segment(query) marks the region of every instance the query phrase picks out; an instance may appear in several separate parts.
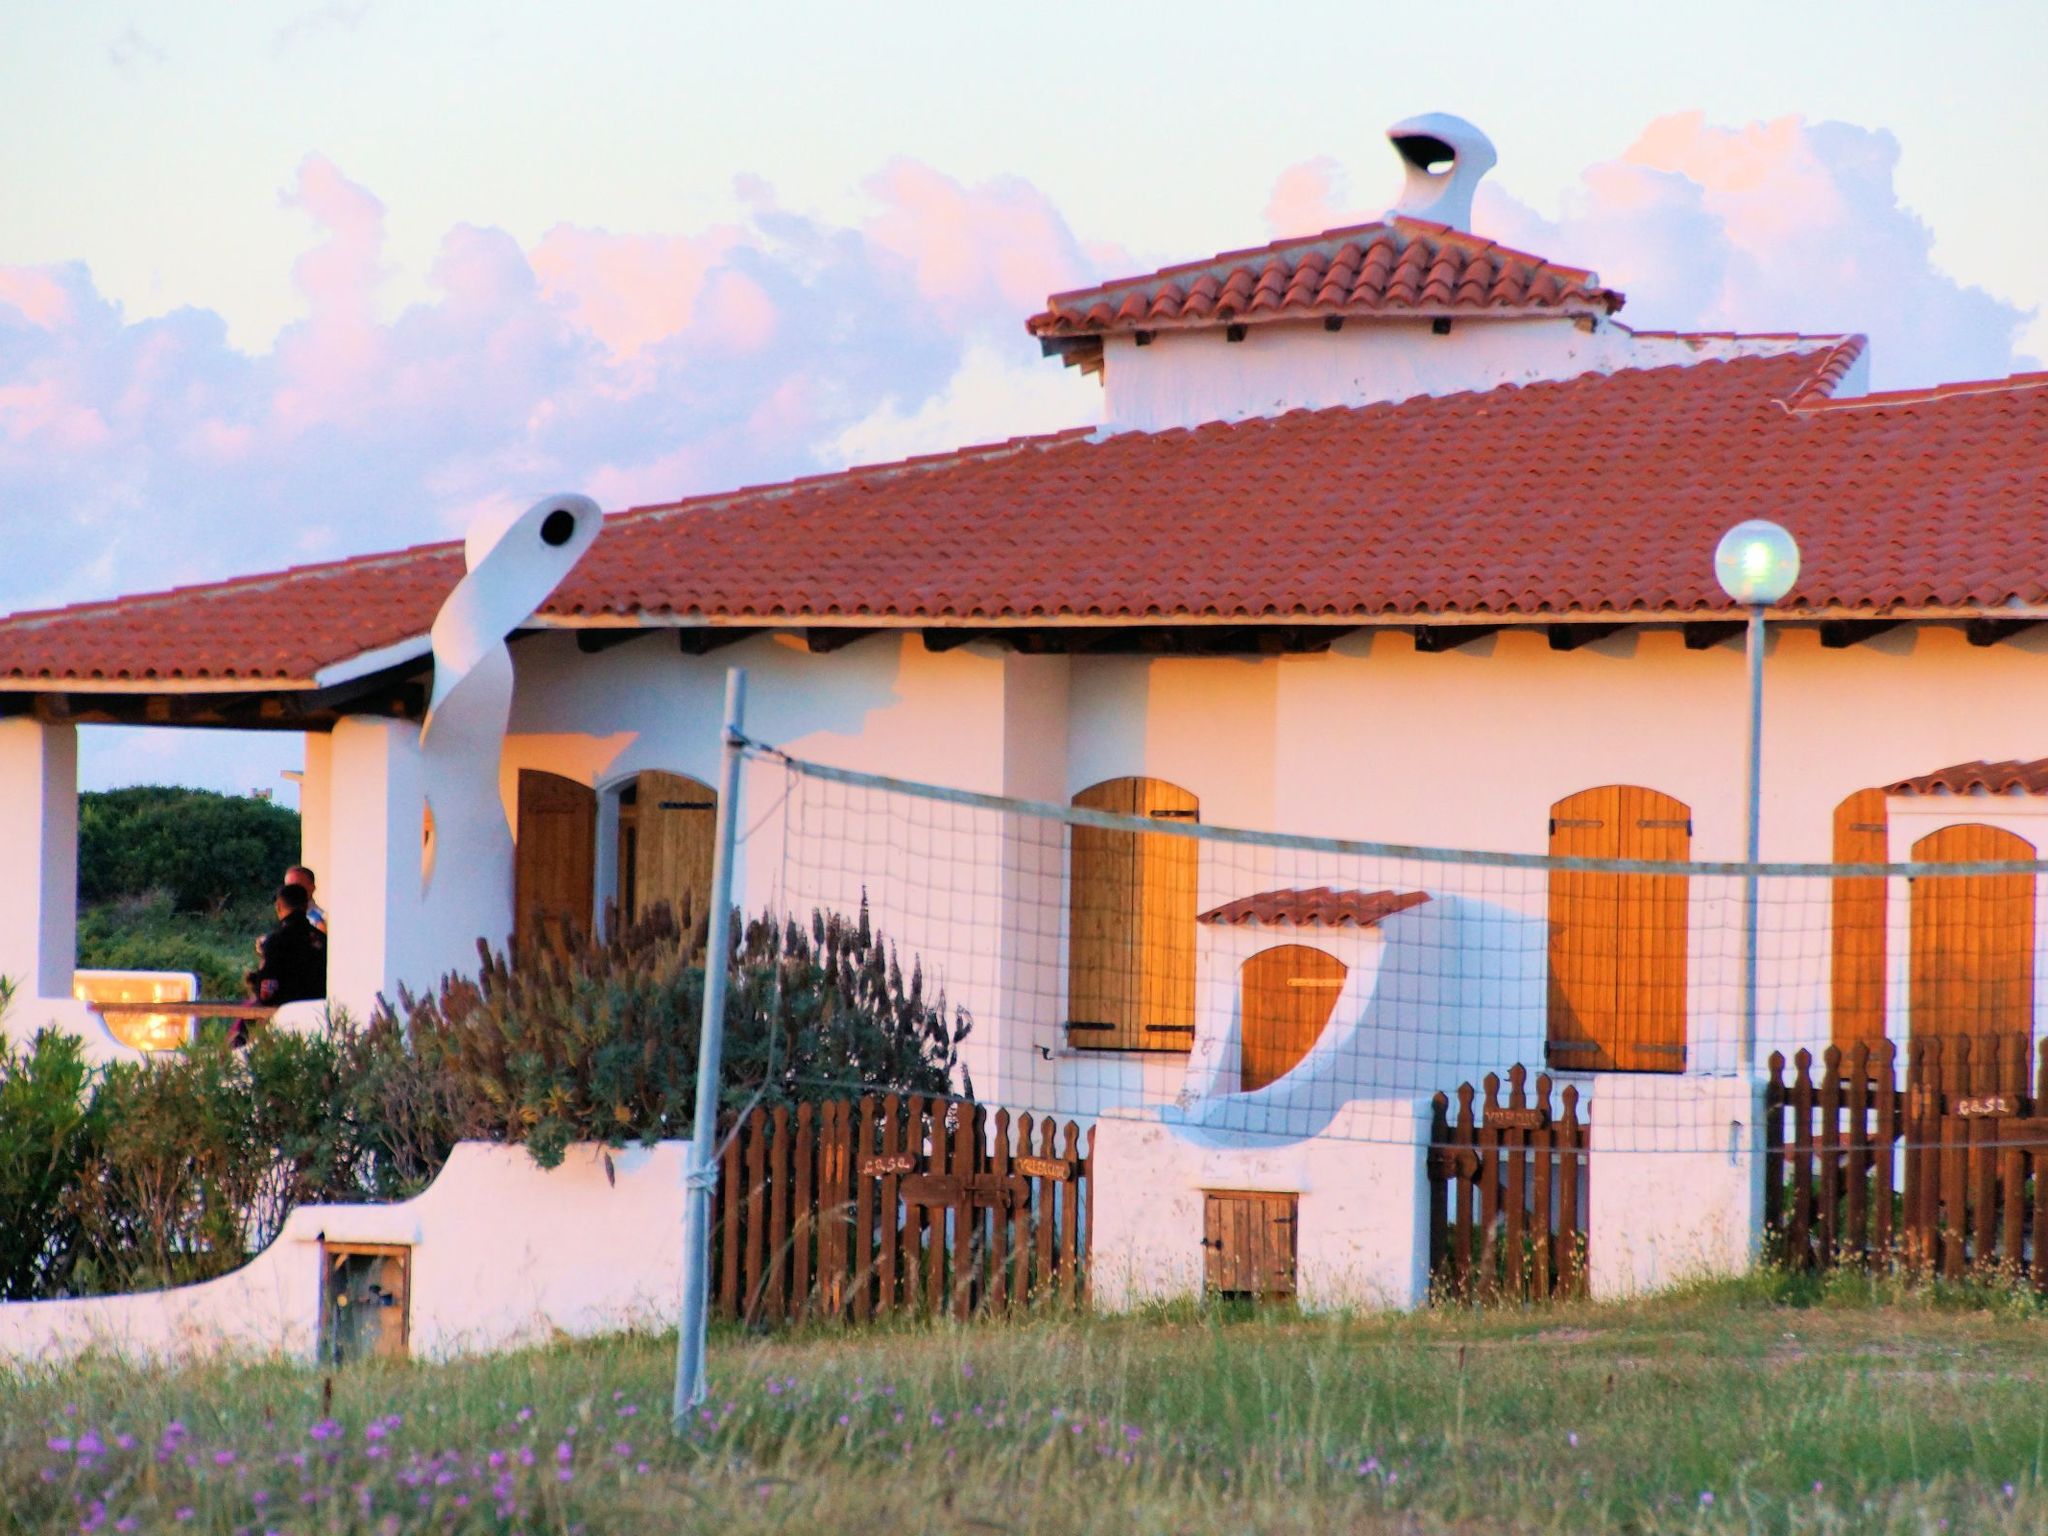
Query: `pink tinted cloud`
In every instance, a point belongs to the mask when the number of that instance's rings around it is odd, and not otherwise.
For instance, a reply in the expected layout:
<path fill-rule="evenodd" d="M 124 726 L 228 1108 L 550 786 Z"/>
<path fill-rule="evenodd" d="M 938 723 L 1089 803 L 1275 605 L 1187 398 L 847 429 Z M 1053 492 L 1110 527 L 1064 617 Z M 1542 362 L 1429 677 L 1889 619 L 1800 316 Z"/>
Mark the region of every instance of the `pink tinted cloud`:
<path fill-rule="evenodd" d="M 48 271 L 32 267 L 0 267 L 0 305 L 10 306 L 31 324 L 44 329 L 53 329 L 70 321 L 72 313 L 68 297 L 63 287 Z"/>

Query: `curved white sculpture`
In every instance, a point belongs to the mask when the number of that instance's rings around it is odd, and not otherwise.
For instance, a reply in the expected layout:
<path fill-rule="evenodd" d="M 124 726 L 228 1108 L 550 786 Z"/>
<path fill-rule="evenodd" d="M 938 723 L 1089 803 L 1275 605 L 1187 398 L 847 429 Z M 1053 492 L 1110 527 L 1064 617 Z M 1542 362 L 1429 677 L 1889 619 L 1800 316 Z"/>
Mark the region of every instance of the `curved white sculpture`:
<path fill-rule="evenodd" d="M 426 788 L 421 862 L 423 899 L 431 898 L 436 864 L 450 858 L 492 867 L 494 857 L 508 859 L 512 836 L 498 790 L 499 764 L 512 701 L 513 671 L 507 640 L 549 598 L 595 541 L 602 527 L 602 510 L 589 497 L 564 493 L 545 498 L 512 518 L 489 514 L 474 523 L 465 538 L 466 575 L 444 602 L 431 629 L 434 683 L 419 742 Z"/>

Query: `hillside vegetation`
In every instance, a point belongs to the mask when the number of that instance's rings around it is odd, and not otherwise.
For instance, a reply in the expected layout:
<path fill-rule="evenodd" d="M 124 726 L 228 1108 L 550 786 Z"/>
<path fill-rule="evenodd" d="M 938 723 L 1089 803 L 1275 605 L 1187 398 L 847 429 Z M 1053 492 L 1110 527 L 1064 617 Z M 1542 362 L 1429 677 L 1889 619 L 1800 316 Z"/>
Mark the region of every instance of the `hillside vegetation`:
<path fill-rule="evenodd" d="M 294 810 L 255 798 L 178 787 L 150 786 L 80 794 L 78 964 L 84 968 L 190 971 L 198 974 L 203 996 L 234 999 L 243 995 L 242 975 L 254 962 L 253 941 L 275 923 L 271 899 L 285 869 L 300 857 L 300 818 Z"/>

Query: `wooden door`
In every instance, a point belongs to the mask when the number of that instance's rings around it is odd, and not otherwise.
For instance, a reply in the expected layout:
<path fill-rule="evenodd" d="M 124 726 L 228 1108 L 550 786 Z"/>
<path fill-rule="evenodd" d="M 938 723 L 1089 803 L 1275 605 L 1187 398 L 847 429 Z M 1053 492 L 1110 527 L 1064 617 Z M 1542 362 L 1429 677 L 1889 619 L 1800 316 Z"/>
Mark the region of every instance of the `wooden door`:
<path fill-rule="evenodd" d="M 1858 1042 L 1875 1046 L 1885 1038 L 1885 999 L 1887 883 L 1883 877 L 1840 877 L 1831 881 L 1831 1040 L 1846 1053 Z M 1834 810 L 1832 860 L 1839 864 L 1879 864 L 1888 861 L 1887 799 L 1882 789 L 1865 789 L 1848 796 Z"/>
<path fill-rule="evenodd" d="M 1070 886 L 1069 1015 L 1074 1045 L 1100 1049 L 1186 1050 L 1193 1044 L 1198 847 L 1193 839 L 1076 827 L 1072 829 Z M 1093 786 L 1073 798 L 1079 807 L 1162 820 L 1198 819 L 1197 797 L 1163 780 L 1125 777 Z"/>
<path fill-rule="evenodd" d="M 363 1244 L 323 1244 L 325 1260 L 319 1353 L 323 1365 L 338 1366 L 370 1359 L 405 1359 L 409 1353 L 410 1248 L 403 1245 Z"/>
<path fill-rule="evenodd" d="M 518 820 L 515 856 L 515 949 L 541 942 L 561 948 L 571 934 L 588 935 L 592 923 L 595 853 L 596 795 L 589 786 L 539 770 L 523 769 L 518 780 Z"/>
<path fill-rule="evenodd" d="M 1215 1295 L 1279 1301 L 1293 1297 L 1296 1286 L 1298 1196 L 1294 1194 L 1205 1191 L 1203 1242 L 1206 1290 Z"/>
<path fill-rule="evenodd" d="M 1241 1046 L 1240 1091 L 1249 1092 L 1277 1080 L 1301 1061 L 1326 1027 L 1349 969 L 1329 953 L 1306 945 L 1287 944 L 1260 951 L 1245 962 L 1241 974 Z"/>
<path fill-rule="evenodd" d="M 621 863 L 624 868 L 629 834 L 631 847 L 630 884 L 620 891 L 622 909 L 633 919 L 644 915 L 659 903 L 667 903 L 678 921 L 702 922 L 711 890 L 716 821 L 716 792 L 696 779 L 662 771 L 644 771 L 636 776 L 630 804 L 622 804 Z"/>
<path fill-rule="evenodd" d="M 1910 1028 L 1916 1037 L 2032 1036 L 2035 947 L 2035 880 L 2031 874 L 1913 877 L 1910 902 Z M 2038 857 L 2033 845 L 2015 834 L 1979 823 L 1942 828 L 1913 844 L 1912 859 L 1925 862 L 2030 861 Z"/>
<path fill-rule="evenodd" d="M 1553 871 L 1549 883 L 1549 1047 L 1552 1064 L 1564 1070 L 1683 1071 L 1685 1059 L 1688 948 L 1688 893 L 1686 877 L 1635 873 Z M 1638 786 L 1612 785 L 1581 792 L 1559 801 L 1552 809 L 1550 851 L 1553 856 L 1681 862 L 1690 856 L 1690 809 L 1670 796 Z"/>

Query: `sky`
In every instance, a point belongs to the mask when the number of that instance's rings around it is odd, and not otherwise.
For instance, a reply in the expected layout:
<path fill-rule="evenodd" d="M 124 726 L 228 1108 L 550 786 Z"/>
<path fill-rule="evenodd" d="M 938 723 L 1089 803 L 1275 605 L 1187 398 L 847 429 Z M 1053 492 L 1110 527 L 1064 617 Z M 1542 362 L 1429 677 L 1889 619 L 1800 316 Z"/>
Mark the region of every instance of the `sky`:
<path fill-rule="evenodd" d="M 74 1 L 7 8 L 0 41 L 0 612 L 32 609 L 452 536 L 480 513 L 574 488 L 616 507 L 1095 421 L 1097 385 L 1039 355 L 1021 324 L 1050 291 L 1379 214 L 1400 180 L 1383 127 L 1418 110 L 1455 111 L 1488 132 L 1501 156 L 1474 209 L 1477 231 L 1598 273 L 1630 296 L 1622 320 L 1639 326 L 1868 332 L 1877 388 L 2040 368 L 2048 350 L 2048 115 L 2039 14 L 2020 4 L 1679 3 L 1584 10 L 1535 26 L 1525 6 L 1392 7 L 1295 1 L 1279 20 L 1240 6 L 874 4 L 386 3 L 151 6 Z M 86 786 L 157 780 L 280 791 L 296 739 L 94 729 L 83 743 Z"/>

